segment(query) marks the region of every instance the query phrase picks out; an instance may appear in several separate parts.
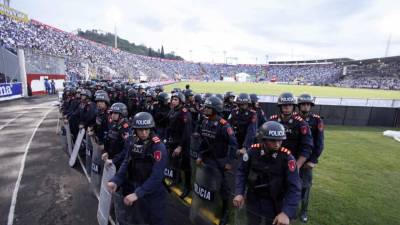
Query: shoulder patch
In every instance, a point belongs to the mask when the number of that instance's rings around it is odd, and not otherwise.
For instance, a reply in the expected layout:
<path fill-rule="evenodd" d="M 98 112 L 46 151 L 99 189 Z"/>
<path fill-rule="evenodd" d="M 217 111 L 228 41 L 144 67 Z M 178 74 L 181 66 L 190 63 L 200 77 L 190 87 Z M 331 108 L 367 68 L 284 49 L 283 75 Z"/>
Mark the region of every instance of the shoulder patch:
<path fill-rule="evenodd" d="M 252 109 L 250 109 L 250 112 L 256 113 L 256 111 Z"/>
<path fill-rule="evenodd" d="M 257 143 L 258 144 L 253 144 L 252 143 L 251 148 L 256 149 L 260 148 L 261 146 L 261 144 Z"/>
<path fill-rule="evenodd" d="M 292 154 L 291 153 L 289 150 L 283 147 L 281 147 L 280 151 L 287 154 L 288 155 Z"/>
<path fill-rule="evenodd" d="M 156 161 L 160 161 L 162 157 L 162 155 L 161 151 L 158 150 L 153 153 L 153 157 Z"/>
<path fill-rule="evenodd" d="M 324 129 L 324 125 L 322 121 L 319 121 L 318 125 L 318 129 L 321 133 Z"/>
<path fill-rule="evenodd" d="M 300 127 L 300 130 L 302 135 L 306 135 L 308 131 L 309 128 L 307 126 L 304 126 Z"/>
<path fill-rule="evenodd" d="M 289 160 L 288 163 L 288 167 L 290 171 L 290 172 L 294 172 L 296 168 L 296 164 L 295 160 Z"/>
<path fill-rule="evenodd" d="M 159 137 L 156 136 L 152 138 L 152 141 L 155 143 L 159 143 L 161 141 Z"/>
<path fill-rule="evenodd" d="M 188 111 L 184 106 L 182 109 L 183 112 L 188 112 Z"/>
<path fill-rule="evenodd" d="M 129 126 L 129 124 L 128 123 L 124 123 L 123 126 L 123 128 L 127 129 Z"/>
<path fill-rule="evenodd" d="M 227 129 L 227 132 L 229 136 L 230 136 L 234 135 L 234 131 L 233 131 L 232 127 L 229 126 Z"/>
<path fill-rule="evenodd" d="M 227 124 L 227 121 L 225 119 L 221 118 L 219 122 L 223 125 Z"/>
<path fill-rule="evenodd" d="M 316 118 L 320 118 L 320 116 L 316 114 L 312 114 L 313 117 Z"/>
<path fill-rule="evenodd" d="M 302 119 L 300 116 L 296 116 L 293 118 L 299 121 L 303 121 L 303 117 Z"/>
<path fill-rule="evenodd" d="M 270 119 L 275 119 L 279 116 L 276 114 L 271 116 L 270 115 Z"/>

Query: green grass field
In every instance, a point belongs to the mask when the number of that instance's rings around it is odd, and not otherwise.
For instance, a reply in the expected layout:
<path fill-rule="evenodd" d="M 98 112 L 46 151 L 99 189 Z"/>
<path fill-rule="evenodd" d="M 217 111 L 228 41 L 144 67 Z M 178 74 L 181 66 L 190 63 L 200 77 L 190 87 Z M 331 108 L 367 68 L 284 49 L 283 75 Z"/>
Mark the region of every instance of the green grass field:
<path fill-rule="evenodd" d="M 245 92 L 246 93 L 255 93 L 261 95 L 278 95 L 288 90 L 296 95 L 306 92 L 319 97 L 340 97 L 361 98 L 384 99 L 400 99 L 400 91 L 381 90 L 365 89 L 344 88 L 328 87 L 312 86 L 290 85 L 282 85 L 262 83 L 245 83 L 223 82 L 183 82 L 179 83 L 166 86 L 166 91 L 169 91 L 176 87 L 183 88 L 189 83 L 192 90 L 197 93 L 205 93 L 209 92 L 214 93 L 226 93 L 228 90 L 237 93 Z"/>
<path fill-rule="evenodd" d="M 314 171 L 314 182 L 312 190 L 309 212 L 309 225 L 367 225 L 386 224 L 391 225 L 400 224 L 400 143 L 391 138 L 385 137 L 381 134 L 385 130 L 394 128 L 341 126 L 327 126 L 325 133 L 325 149 L 319 163 Z M 400 91 L 394 91 L 322 87 L 242 83 L 220 83 L 188 82 L 196 93 L 224 93 L 228 91 L 254 93 L 266 95 L 278 95 L 285 91 L 290 91 L 297 95 L 304 92 L 308 92 L 315 96 L 325 97 L 344 97 L 365 98 L 400 99 Z M 184 88 L 187 82 L 166 86 L 166 92 L 175 87 Z M 300 222 L 294 222 L 295 225 L 300 225 Z"/>
<path fill-rule="evenodd" d="M 399 224 L 400 218 L 400 196 L 399 192 L 400 182 L 400 143 L 391 138 L 385 137 L 381 134 L 386 128 L 334 126 L 327 126 L 326 133 L 325 149 L 319 163 L 314 172 L 314 184 L 312 188 L 309 218 L 312 225 L 347 224 L 373 225 L 380 224 Z"/>

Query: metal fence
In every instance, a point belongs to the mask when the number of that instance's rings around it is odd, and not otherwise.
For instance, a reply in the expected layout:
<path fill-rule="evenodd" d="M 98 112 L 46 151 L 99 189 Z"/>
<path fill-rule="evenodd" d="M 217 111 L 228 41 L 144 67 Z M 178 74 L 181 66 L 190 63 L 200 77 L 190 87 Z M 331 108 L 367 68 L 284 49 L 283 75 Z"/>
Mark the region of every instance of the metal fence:
<path fill-rule="evenodd" d="M 63 57 L 48 55 L 40 53 L 31 49 L 25 49 L 24 51 L 25 55 L 25 59 L 26 73 L 29 74 L 65 74 L 66 69 L 65 60 Z"/>
<path fill-rule="evenodd" d="M 4 48 L 0 48 L 0 83 L 8 83 L 14 80 L 19 81 L 20 81 L 20 76 L 19 69 L 18 58 L 16 54 Z"/>

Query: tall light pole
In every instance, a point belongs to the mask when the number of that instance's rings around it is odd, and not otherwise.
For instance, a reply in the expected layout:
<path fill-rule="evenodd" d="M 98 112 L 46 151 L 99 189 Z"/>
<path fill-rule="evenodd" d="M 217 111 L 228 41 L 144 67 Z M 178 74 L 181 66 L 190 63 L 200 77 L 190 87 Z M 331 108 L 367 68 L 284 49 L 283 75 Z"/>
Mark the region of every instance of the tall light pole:
<path fill-rule="evenodd" d="M 228 53 L 224 50 L 223 52 L 224 56 L 224 64 L 227 64 L 226 53 Z"/>
<path fill-rule="evenodd" d="M 189 50 L 190 55 L 190 59 L 193 63 L 192 54 L 192 50 Z"/>
<path fill-rule="evenodd" d="M 116 50 L 118 46 L 117 45 L 117 33 L 116 22 L 114 25 L 114 38 L 115 36 L 114 42 L 114 46 Z"/>
<path fill-rule="evenodd" d="M 390 33 L 388 38 L 386 47 L 385 52 L 384 58 L 385 57 L 387 57 L 389 53 L 391 42 L 392 34 Z"/>

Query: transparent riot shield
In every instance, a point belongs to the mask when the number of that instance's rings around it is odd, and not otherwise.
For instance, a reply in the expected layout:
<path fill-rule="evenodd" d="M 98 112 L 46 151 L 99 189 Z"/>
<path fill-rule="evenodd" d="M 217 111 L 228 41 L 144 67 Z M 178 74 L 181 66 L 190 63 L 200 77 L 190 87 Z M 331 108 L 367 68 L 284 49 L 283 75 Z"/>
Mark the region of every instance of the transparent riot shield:
<path fill-rule="evenodd" d="M 200 148 L 201 140 L 202 140 L 200 135 L 196 134 L 198 135 L 192 135 L 191 137 L 190 148 L 191 166 L 192 176 L 194 179 L 197 166 L 196 165 L 196 161 L 198 157 Z"/>
<path fill-rule="evenodd" d="M 221 172 L 216 168 L 205 164 L 197 167 L 195 181 L 193 187 L 193 198 L 191 207 L 190 212 L 190 220 L 195 224 L 209 224 L 211 225 L 219 223 L 219 219 L 221 216 L 222 210 L 221 205 L 222 201 L 220 191 L 222 181 L 222 177 Z"/>
<path fill-rule="evenodd" d="M 176 186 L 180 184 L 182 180 L 182 171 L 181 167 L 182 159 L 182 154 L 178 156 L 173 157 L 172 154 L 174 150 L 169 148 L 168 151 L 169 156 L 168 159 L 168 164 L 164 171 L 165 180 L 168 185 L 171 186 Z"/>
<path fill-rule="evenodd" d="M 85 164 L 86 170 L 88 174 L 88 176 L 91 176 L 92 157 L 92 155 L 93 147 L 90 135 L 87 132 L 86 137 L 86 141 L 85 160 Z"/>
<path fill-rule="evenodd" d="M 67 142 L 67 146 L 69 155 L 73 154 L 72 153 L 73 144 L 72 140 L 72 136 L 70 128 L 69 123 L 66 123 L 64 126 L 66 132 Z"/>
<path fill-rule="evenodd" d="M 91 136 L 91 142 L 93 147 L 92 149 L 91 178 L 91 185 L 92 189 L 97 196 L 100 192 L 101 181 L 103 164 L 104 164 L 101 158 L 101 155 L 102 151 L 100 147 L 95 141 Z"/>
<path fill-rule="evenodd" d="M 103 174 L 101 184 L 99 200 L 97 215 L 97 218 L 99 225 L 108 225 L 108 219 L 110 214 L 110 210 L 112 201 L 112 195 L 107 189 L 107 184 L 110 179 L 115 175 L 116 171 L 115 165 L 111 164 L 113 165 L 107 166 L 105 165 L 103 169 Z"/>
<path fill-rule="evenodd" d="M 70 157 L 69 162 L 70 167 L 73 167 L 75 164 L 76 160 L 78 156 L 79 150 L 80 150 L 82 141 L 85 134 L 85 129 L 80 129 L 77 139 L 76 139 L 74 147 L 72 153 Z"/>
<path fill-rule="evenodd" d="M 145 222 L 150 220 L 144 216 L 147 215 L 142 210 L 146 207 L 143 205 L 147 204 L 142 199 L 138 199 L 132 206 L 128 206 L 124 204 L 124 200 L 123 202 L 124 197 L 121 193 L 117 192 L 113 194 L 113 198 L 115 213 L 117 224 L 122 225 L 140 225 L 149 224 Z"/>
<path fill-rule="evenodd" d="M 60 126 L 60 130 L 59 134 L 60 138 L 60 142 L 62 146 L 65 153 L 69 155 L 68 145 L 67 134 L 65 127 L 66 126 Z"/>

